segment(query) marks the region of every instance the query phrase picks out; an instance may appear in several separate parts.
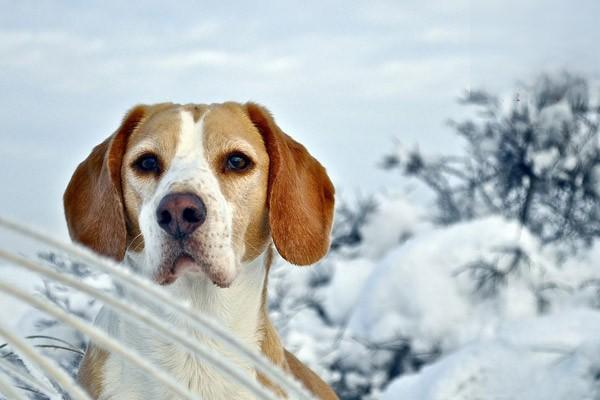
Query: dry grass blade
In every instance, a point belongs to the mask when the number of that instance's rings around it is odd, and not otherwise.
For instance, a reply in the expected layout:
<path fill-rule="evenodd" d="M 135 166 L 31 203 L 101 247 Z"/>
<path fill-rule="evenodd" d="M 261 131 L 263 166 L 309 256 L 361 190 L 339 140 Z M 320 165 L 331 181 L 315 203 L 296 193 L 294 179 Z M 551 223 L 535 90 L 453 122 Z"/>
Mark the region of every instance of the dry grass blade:
<path fill-rule="evenodd" d="M 27 400 L 25 396 L 20 392 L 17 391 L 16 388 L 9 379 L 2 375 L 0 375 L 0 393 L 4 395 L 7 399 L 14 400 Z"/>
<path fill-rule="evenodd" d="M 200 398 L 188 390 L 182 387 L 182 385 L 164 371 L 160 369 L 137 353 L 130 350 L 98 328 L 80 318 L 68 313 L 52 303 L 43 300 L 20 289 L 0 281 L 0 291 L 8 294 L 48 314 L 83 333 L 93 340 L 95 344 L 104 349 L 107 349 L 120 355 L 123 359 L 139 368 L 150 375 L 178 395 L 188 400 L 197 400 Z M 11 340 L 15 338 L 15 335 L 5 330 L 0 333 L 7 341 L 12 346 L 18 349 Z M 69 377 L 70 381 L 80 393 L 84 393 L 80 386 Z M 53 369 L 65 372 L 57 366 Z M 43 369 L 47 373 L 53 372 L 55 373 L 59 371 L 50 371 Z M 90 399 L 87 395 L 81 399 Z M 11 335 L 9 338 L 5 334 Z M 28 347 L 33 347 L 26 343 Z M 57 382 L 62 386 L 62 382 Z M 35 353 L 35 349 L 31 350 Z"/>
<path fill-rule="evenodd" d="M 47 395 L 53 394 L 57 398 L 58 394 L 55 389 L 45 383 L 40 381 L 32 376 L 21 370 L 17 368 L 8 361 L 0 358 L 0 369 L 13 376 L 13 377 L 26 384 L 38 391 Z"/>
<path fill-rule="evenodd" d="M 7 328 L 4 324 L 0 323 L 0 335 L 14 350 L 18 352 L 21 357 L 37 367 L 56 382 L 73 400 L 92 400 L 86 392 L 54 361 L 38 353 L 34 347 Z M 9 293 L 13 292 L 23 292 L 20 290 L 0 282 L 0 291 L 5 291 Z M 26 296 L 34 297 L 25 293 L 20 293 Z M 39 302 L 39 298 L 34 300 Z"/>

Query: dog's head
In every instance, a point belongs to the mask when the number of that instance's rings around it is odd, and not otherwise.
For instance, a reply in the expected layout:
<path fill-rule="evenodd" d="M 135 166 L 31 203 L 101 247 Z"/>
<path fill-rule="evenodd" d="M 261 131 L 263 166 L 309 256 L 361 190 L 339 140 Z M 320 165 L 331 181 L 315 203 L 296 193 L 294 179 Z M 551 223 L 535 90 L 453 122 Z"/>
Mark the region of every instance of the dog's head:
<path fill-rule="evenodd" d="M 263 252 L 272 240 L 282 257 L 293 264 L 306 265 L 318 261 L 328 250 L 334 203 L 334 189 L 323 167 L 299 144 L 283 132 L 266 109 L 256 104 L 225 103 L 216 105 L 186 105 L 164 104 L 135 106 L 126 116 L 117 131 L 94 149 L 75 171 L 64 195 L 65 214 L 71 238 L 101 254 L 121 261 L 127 253 L 142 260 L 142 272 L 161 284 L 170 284 L 185 272 L 203 274 L 218 286 L 227 287 L 232 283 L 244 262 L 249 262 Z"/>

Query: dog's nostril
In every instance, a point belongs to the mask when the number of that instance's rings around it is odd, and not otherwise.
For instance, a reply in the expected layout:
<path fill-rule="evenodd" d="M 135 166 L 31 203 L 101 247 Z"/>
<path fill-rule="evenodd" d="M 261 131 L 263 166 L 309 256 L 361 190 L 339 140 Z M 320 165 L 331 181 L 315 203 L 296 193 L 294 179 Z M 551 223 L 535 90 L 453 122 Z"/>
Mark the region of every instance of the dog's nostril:
<path fill-rule="evenodd" d="M 172 217 L 169 211 L 165 210 L 163 210 L 159 215 L 159 221 L 158 221 L 160 225 L 165 225 L 170 223 L 172 218 Z"/>
<path fill-rule="evenodd" d="M 185 221 L 189 223 L 197 223 L 202 221 L 202 217 L 199 210 L 194 208 L 185 208 L 182 214 L 184 221 Z"/>

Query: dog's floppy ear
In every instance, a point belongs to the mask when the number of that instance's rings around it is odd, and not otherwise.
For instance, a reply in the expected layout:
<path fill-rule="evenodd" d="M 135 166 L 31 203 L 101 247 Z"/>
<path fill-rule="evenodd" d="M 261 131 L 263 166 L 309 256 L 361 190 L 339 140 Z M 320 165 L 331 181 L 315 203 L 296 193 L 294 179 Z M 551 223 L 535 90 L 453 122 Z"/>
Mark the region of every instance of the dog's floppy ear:
<path fill-rule="evenodd" d="M 262 106 L 248 102 L 245 106 L 247 114 L 262 136 L 270 159 L 268 193 L 269 221 L 274 244 L 283 258 L 296 265 L 307 265 L 315 263 L 327 253 L 329 247 L 334 204 L 334 188 L 323 166 L 300 144 L 287 135 L 278 127 L 270 113 Z"/>
<path fill-rule="evenodd" d="M 128 138 L 146 115 L 148 107 L 141 105 L 135 107 L 127 113 L 121 125 L 114 134 L 93 149 L 91 153 L 76 169 L 68 185 L 63 198 L 66 219 L 70 235 L 73 240 L 85 245 L 100 254 L 121 261 L 124 257 L 127 238 L 127 231 L 122 197 L 121 178 L 121 165 Z"/>

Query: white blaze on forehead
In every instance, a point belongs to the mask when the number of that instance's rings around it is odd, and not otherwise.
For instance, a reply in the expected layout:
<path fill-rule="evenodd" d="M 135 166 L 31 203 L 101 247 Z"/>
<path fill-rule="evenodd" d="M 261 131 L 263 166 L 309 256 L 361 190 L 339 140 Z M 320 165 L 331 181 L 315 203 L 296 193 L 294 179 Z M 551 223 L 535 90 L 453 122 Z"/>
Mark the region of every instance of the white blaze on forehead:
<path fill-rule="evenodd" d="M 210 167 L 203 145 L 204 133 L 204 121 L 210 110 L 206 111 L 199 121 L 195 122 L 191 112 L 185 110 L 180 112 L 181 118 L 181 128 L 174 158 L 163 180 L 168 189 L 173 186 L 187 186 L 193 192 L 201 197 L 206 204 L 208 211 L 208 222 L 215 222 L 211 216 L 216 218 L 222 222 L 228 222 L 223 220 L 231 210 L 227 207 L 228 203 L 222 194 L 219 183 Z M 212 213 L 208 206 L 212 206 Z"/>
<path fill-rule="evenodd" d="M 218 183 L 210 168 L 204 152 L 203 139 L 204 115 L 198 122 L 194 121 L 193 115 L 190 112 L 181 110 L 180 114 L 181 122 L 179 135 L 177 139 L 175 154 L 161 181 L 156 195 L 163 196 L 172 191 L 179 191 L 183 188 L 198 195 L 206 201 L 205 197 L 211 197 L 215 195 L 215 188 L 218 192 Z"/>
<path fill-rule="evenodd" d="M 192 113 L 185 111 L 181 111 L 181 129 L 178 143 L 174 162 L 181 161 L 198 162 L 199 165 L 203 163 L 205 167 L 208 167 L 207 162 L 204 156 L 204 150 L 202 141 L 203 137 L 204 118 L 208 114 L 208 110 L 197 123 L 195 122 Z"/>

